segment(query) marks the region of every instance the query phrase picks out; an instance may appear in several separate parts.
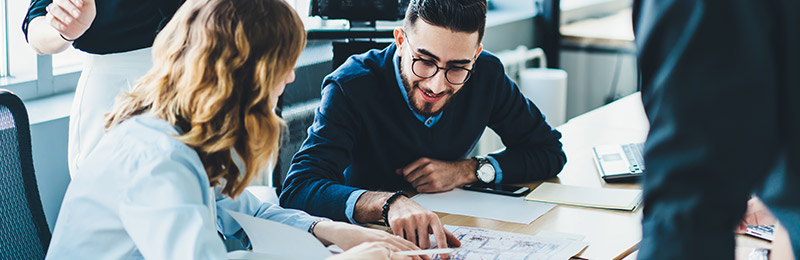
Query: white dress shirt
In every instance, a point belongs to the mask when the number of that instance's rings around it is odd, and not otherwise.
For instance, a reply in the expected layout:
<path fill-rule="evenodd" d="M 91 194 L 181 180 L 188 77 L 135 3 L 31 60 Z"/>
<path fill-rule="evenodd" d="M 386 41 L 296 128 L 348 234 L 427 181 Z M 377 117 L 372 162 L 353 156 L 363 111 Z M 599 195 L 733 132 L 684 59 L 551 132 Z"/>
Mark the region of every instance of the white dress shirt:
<path fill-rule="evenodd" d="M 64 197 L 47 255 L 47 259 L 226 259 L 226 250 L 218 231 L 227 237 L 241 235 L 241 227 L 224 210 L 231 210 L 283 223 L 305 231 L 317 218 L 297 210 L 283 209 L 278 206 L 262 202 L 246 191 L 235 200 L 219 194 L 219 188 L 210 187 L 206 172 L 198 155 L 194 150 L 174 138 L 179 132 L 167 122 L 146 113 L 127 120 L 107 133 L 85 160 L 83 166 L 73 178 Z"/>

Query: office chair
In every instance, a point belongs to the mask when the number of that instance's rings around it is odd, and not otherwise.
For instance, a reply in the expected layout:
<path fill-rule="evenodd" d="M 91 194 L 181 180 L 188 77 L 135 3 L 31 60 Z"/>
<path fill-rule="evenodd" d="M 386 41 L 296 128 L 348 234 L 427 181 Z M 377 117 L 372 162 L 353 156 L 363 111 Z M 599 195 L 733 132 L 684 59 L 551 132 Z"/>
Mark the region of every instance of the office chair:
<path fill-rule="evenodd" d="M 20 99 L 11 92 L 0 89 L 0 259 L 43 259 L 50 241 L 51 235 L 42 207 L 33 167 L 29 124 L 26 110 Z"/>

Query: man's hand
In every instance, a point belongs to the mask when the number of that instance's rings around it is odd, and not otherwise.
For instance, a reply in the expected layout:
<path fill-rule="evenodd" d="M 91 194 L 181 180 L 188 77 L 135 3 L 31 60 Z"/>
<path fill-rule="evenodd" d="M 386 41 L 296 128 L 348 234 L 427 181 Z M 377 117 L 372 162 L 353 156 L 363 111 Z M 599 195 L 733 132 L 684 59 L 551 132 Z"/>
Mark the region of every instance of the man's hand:
<path fill-rule="evenodd" d="M 433 234 L 438 248 L 459 247 L 461 244 L 455 236 L 444 228 L 437 215 L 408 198 L 404 196 L 399 196 L 389 204 L 389 208 L 387 218 L 392 231 L 396 236 L 406 239 L 421 248 L 426 249 L 430 247 L 429 235 Z M 381 220 L 382 206 L 393 193 L 384 192 L 368 191 L 363 194 L 357 201 L 354 212 L 354 219 L 358 222 L 362 223 Z M 441 257 L 448 258 L 447 254 L 440 254 Z"/>
<path fill-rule="evenodd" d="M 324 221 L 318 223 L 314 228 L 313 233 L 325 244 L 334 244 L 344 250 L 348 250 L 354 248 L 360 244 L 368 242 L 379 242 L 394 251 L 401 251 L 418 250 L 421 249 L 409 241 L 393 235 L 381 230 L 367 228 L 341 222 Z M 430 260 L 430 257 L 424 256 L 410 258 L 408 259 L 423 260 Z M 362 258 L 366 260 L 371 258 Z"/>
<path fill-rule="evenodd" d="M 746 214 L 743 220 L 736 229 L 737 233 L 746 233 L 748 225 L 773 225 L 777 222 L 775 218 L 763 202 L 757 197 L 753 196 L 748 202 L 748 206 Z"/>
<path fill-rule="evenodd" d="M 51 4 L 46 7 L 47 12 L 46 19 L 52 28 L 53 28 L 65 38 L 72 40 L 76 39 L 86 32 L 95 18 L 96 14 L 96 9 L 94 0 L 54 0 Z"/>
<path fill-rule="evenodd" d="M 460 247 L 460 241 L 450 232 L 444 228 L 437 215 L 408 198 L 401 196 L 391 203 L 388 215 L 389 224 L 394 234 L 398 236 L 406 239 L 417 245 L 421 248 L 426 249 L 430 247 L 429 235 L 433 234 L 439 248 Z"/>
<path fill-rule="evenodd" d="M 423 157 L 400 169 L 396 169 L 396 173 L 403 175 L 408 182 L 420 193 L 431 193 L 448 191 L 460 186 L 477 181 L 475 174 L 477 167 L 477 162 L 473 159 L 467 159 L 454 162 L 442 161 Z"/>

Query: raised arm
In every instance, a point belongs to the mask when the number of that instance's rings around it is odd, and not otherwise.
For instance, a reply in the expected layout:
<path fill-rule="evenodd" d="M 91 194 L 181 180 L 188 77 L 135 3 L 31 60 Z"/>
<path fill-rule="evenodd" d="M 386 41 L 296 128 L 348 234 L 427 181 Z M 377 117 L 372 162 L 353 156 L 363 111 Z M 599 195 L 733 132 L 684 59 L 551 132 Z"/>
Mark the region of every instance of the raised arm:
<path fill-rule="evenodd" d="M 55 0 L 54 2 L 46 1 L 34 0 L 29 10 L 23 25 L 23 30 L 30 45 L 39 54 L 53 54 L 58 53 L 66 49 L 73 41 L 81 36 L 88 30 L 95 18 L 96 14 L 96 8 L 94 0 Z"/>

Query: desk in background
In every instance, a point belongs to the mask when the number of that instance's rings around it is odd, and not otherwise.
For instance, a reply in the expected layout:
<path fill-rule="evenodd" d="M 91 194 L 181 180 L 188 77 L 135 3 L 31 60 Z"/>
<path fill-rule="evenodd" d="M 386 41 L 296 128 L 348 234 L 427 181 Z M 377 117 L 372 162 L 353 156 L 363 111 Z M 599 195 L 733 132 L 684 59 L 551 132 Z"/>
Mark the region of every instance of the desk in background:
<path fill-rule="evenodd" d="M 637 91 L 638 85 L 634 38 L 630 8 L 626 8 L 608 16 L 581 20 L 562 25 L 560 31 L 562 35 L 561 46 L 561 67 L 569 73 L 567 92 L 567 118 L 575 117 L 602 106 L 609 100 L 628 95 Z"/>
<path fill-rule="evenodd" d="M 604 17 L 587 19 L 563 25 L 560 29 L 562 36 L 562 44 L 565 47 L 580 48 L 589 48 L 614 52 L 635 53 L 634 37 L 632 21 L 632 8 L 625 8 L 614 14 Z"/>

